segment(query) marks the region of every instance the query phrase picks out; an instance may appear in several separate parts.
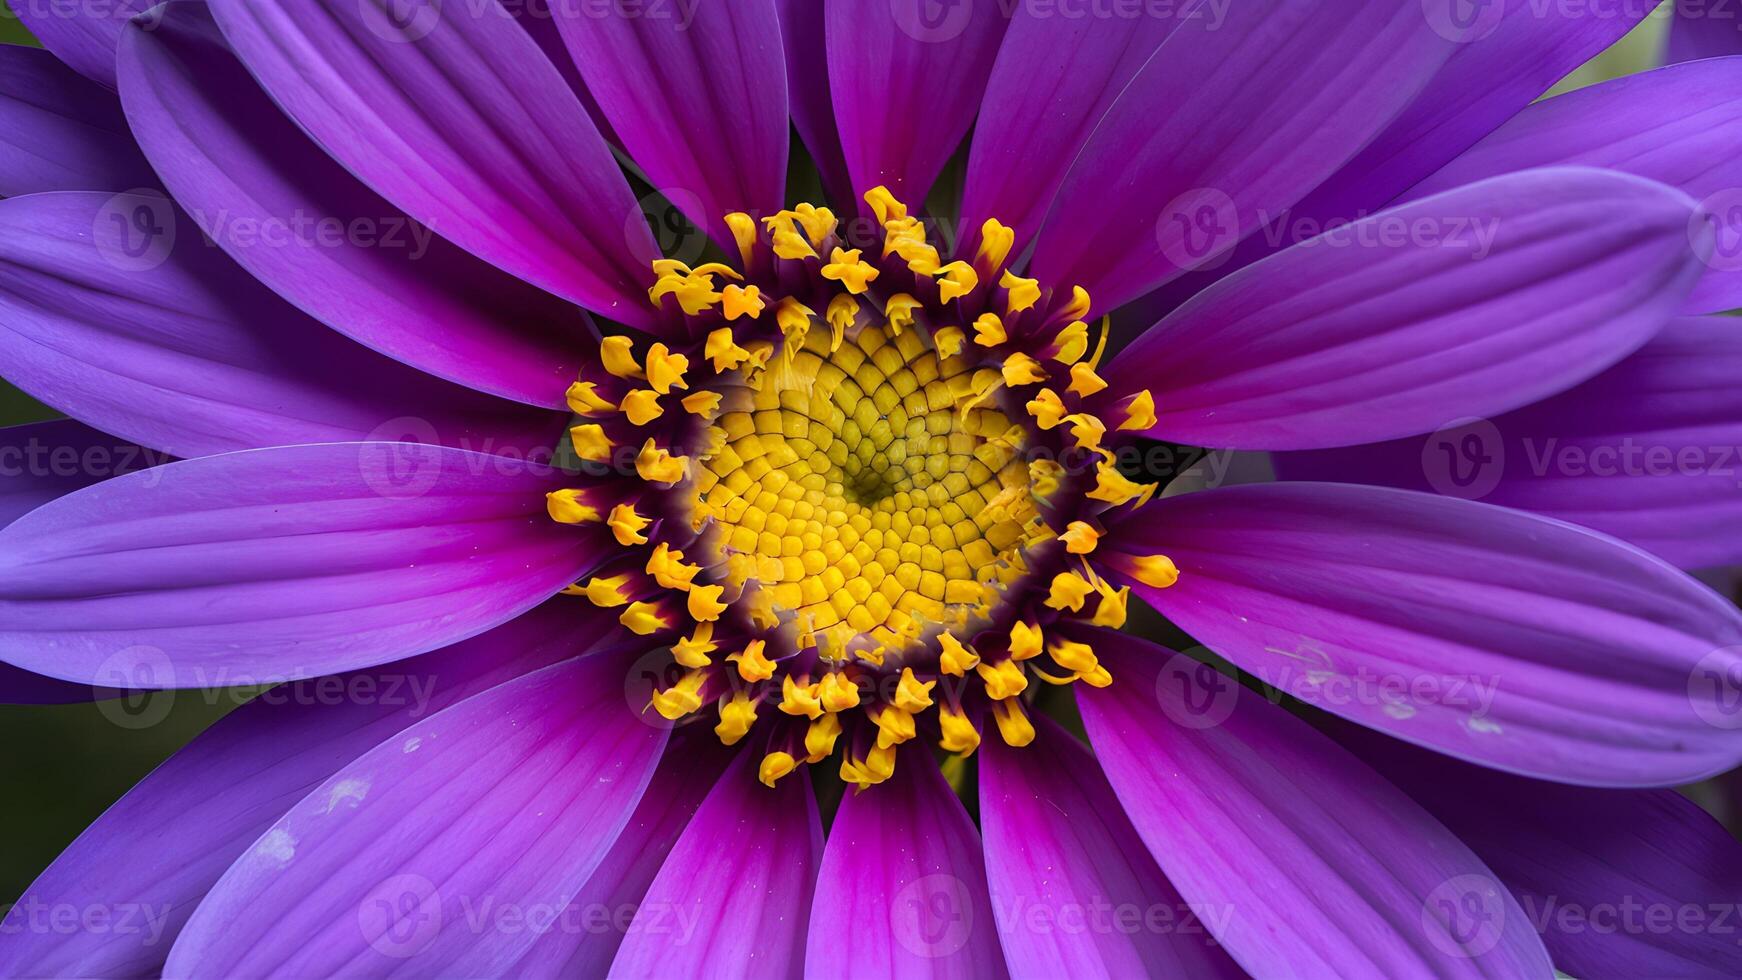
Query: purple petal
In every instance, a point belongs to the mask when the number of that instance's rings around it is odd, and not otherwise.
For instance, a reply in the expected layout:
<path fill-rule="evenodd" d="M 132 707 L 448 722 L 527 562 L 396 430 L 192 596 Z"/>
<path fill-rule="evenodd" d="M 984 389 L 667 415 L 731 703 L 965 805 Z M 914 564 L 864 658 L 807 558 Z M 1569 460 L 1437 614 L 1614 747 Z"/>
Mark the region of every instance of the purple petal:
<path fill-rule="evenodd" d="M 973 237 L 986 219 L 995 218 L 1015 229 L 1019 255 L 1037 231 L 1073 162 L 1110 106 L 1165 39 L 1182 23 L 1181 17 L 1142 15 L 1134 18 L 1091 16 L 1062 20 L 1054 10 L 1021 3 L 1016 10 L 988 82 L 970 152 L 962 211 L 964 233 Z M 1209 16 L 1206 7 L 1196 16 Z"/>
<path fill-rule="evenodd" d="M 1742 488 L 1738 484 L 1737 446 L 1742 446 L 1742 395 L 1735 383 L 1742 370 L 1742 333 L 1731 317 L 1675 319 L 1640 350 L 1610 370 L 1558 396 L 1493 419 L 1456 420 L 1426 437 L 1326 452 L 1287 454 L 1277 461 L 1284 478 L 1369 483 L 1435 492 L 1544 514 L 1612 534 L 1687 569 L 1742 563 Z"/>
<path fill-rule="evenodd" d="M 830 90 L 825 28 L 825 5 L 814 0 L 776 0 L 786 58 L 789 109 L 793 124 L 817 166 L 827 195 L 837 203 L 852 204 L 853 196 L 836 122 Z"/>
<path fill-rule="evenodd" d="M 79 491 L 42 507 L 0 532 L 0 650 L 15 665 L 68 680 L 133 687 L 230 687 L 309 677 L 381 663 L 446 646 L 512 618 L 556 593 L 593 566 L 597 539 L 549 522 L 543 497 L 563 476 L 500 457 L 399 443 L 351 443 L 258 450 L 169 464 Z M 155 683 L 133 683 L 145 671 Z"/>
<path fill-rule="evenodd" d="M 1259 232 L 1244 239 L 1227 261 L 1172 282 L 1155 300 L 1169 310 L 1215 280 L 1275 251 L 1315 236 L 1323 229 L 1382 209 L 1401 193 L 1454 158 L 1540 96 L 1556 82 L 1615 42 L 1650 11 L 1646 4 L 1620 6 L 1602 16 L 1590 16 L 1589 10 L 1546 6 L 1536 0 L 1505 0 L 1501 3 L 1466 4 L 1466 0 L 1425 0 L 1423 9 L 1437 27 L 1460 43 L 1416 99 L 1351 161 Z"/>
<path fill-rule="evenodd" d="M 646 10 L 643 16 L 599 16 L 598 12 L 559 3 L 556 21 L 592 96 L 621 139 L 625 150 L 657 189 L 718 240 L 730 246 L 734 239 L 722 220 L 727 212 L 773 213 L 783 206 L 789 138 L 784 52 L 774 0 L 717 0 Z"/>
<path fill-rule="evenodd" d="M 111 89 L 116 88 L 115 58 L 118 41 L 130 18 L 142 11 L 156 7 L 154 0 L 115 0 L 109 3 L 67 3 L 48 0 L 20 0 L 9 5 L 13 13 L 42 44 L 60 60 L 81 74 Z"/>
<path fill-rule="evenodd" d="M 942 5 L 932 0 L 888 0 L 884 2 L 833 2 L 825 4 L 829 85 L 844 155 L 856 194 L 883 184 L 899 199 L 918 206 L 972 124 L 1008 22 L 1003 0 L 963 0 Z"/>
<path fill-rule="evenodd" d="M 563 420 L 557 413 L 519 406 L 439 381 L 355 344 L 289 307 L 202 240 L 198 230 L 163 196 L 65 192 L 0 201 L 0 355 L 7 379 L 36 398 L 84 422 L 154 449 L 185 457 L 273 445 L 403 437 L 462 444 L 487 452 L 523 452 L 553 445 Z"/>
<path fill-rule="evenodd" d="M 596 868 L 631 815 L 657 765 L 668 732 L 645 722 L 624 698 L 622 657 L 597 656 L 571 660 L 503 684 L 416 723 L 339 770 L 287 812 L 234 863 L 195 911 L 171 953 L 165 975 L 298 976 L 409 974 L 494 975 L 517 960 L 538 938 L 528 919 L 563 904 Z M 521 929 L 502 924 L 517 914 Z"/>
<path fill-rule="evenodd" d="M 510 973 L 524 977 L 605 977 L 654 879 L 672 849 L 735 752 L 722 746 L 711 730 L 675 729 L 657 771 L 625 828 L 602 863 L 568 905 L 557 926 L 544 933 Z M 669 936 L 680 925 L 669 917 L 663 931 Z"/>
<path fill-rule="evenodd" d="M 1670 184 L 1702 202 L 1713 222 L 1718 237 L 1707 275 L 1683 309 L 1699 314 L 1742 307 L 1742 101 L 1732 95 L 1742 84 L 1742 56 L 1673 66 L 1613 80 L 1535 103 L 1408 192 L 1412 198 L 1517 169 L 1564 164 L 1608 167 Z"/>
<path fill-rule="evenodd" d="M 737 762 L 726 769 L 679 839 L 649 890 L 611 968 L 611 977 L 705 976 L 711 973 L 765 977 L 799 977 L 803 972 L 809 909 L 824 848 L 822 826 L 807 769 L 780 781 L 772 791 L 756 780 L 756 755 L 741 751 Z"/>
<path fill-rule="evenodd" d="M 606 144 L 554 65 L 496 0 L 463 3 L 396 5 L 350 0 L 284 0 L 266 5 L 249 0 L 216 0 L 211 9 L 229 42 L 275 101 L 337 160 L 395 205 L 459 246 L 539 286 L 635 327 L 653 323 L 652 308 L 647 302 L 648 264 L 657 254 L 650 231 Z"/>
<path fill-rule="evenodd" d="M 589 346 L 587 324 L 574 307 L 478 259 L 415 222 L 362 185 L 282 115 L 228 50 L 204 4 L 171 4 L 154 30 L 130 30 L 120 53 L 122 93 L 134 131 L 173 193 L 205 232 L 254 276 L 310 315 L 377 350 L 429 373 L 487 392 L 537 405 L 561 407 L 563 391 L 579 371 Z"/>
<path fill-rule="evenodd" d="M 112 94 L 68 68 L 45 50 L 8 44 L 0 45 L 0 196 L 8 197 L 53 190 L 96 190 L 119 191 L 156 186 L 156 179 L 136 146 Z"/>
<path fill-rule="evenodd" d="M 1091 752 L 1058 725 L 1037 714 L 1038 739 L 1023 749 L 1013 749 L 997 738 L 986 741 L 979 767 L 981 811 L 989 885 L 1007 964 L 1016 978 L 1169 976 L 1174 977 L 1244 977 L 1150 857 Z"/>
<path fill-rule="evenodd" d="M 1667 63 L 1673 63 L 1742 53 L 1742 20 L 1730 6 L 1709 0 L 1677 0 L 1664 58 Z"/>
<path fill-rule="evenodd" d="M 1431 816 L 1353 756 L 1288 712 L 1197 662 L 1119 633 L 1086 630 L 1084 634 L 1116 679 L 1108 689 L 1081 688 L 1078 699 L 1089 738 L 1122 805 L 1163 871 L 1212 928 L 1229 953 L 1254 976 L 1553 976 L 1547 954 L 1515 903 L 1476 856 Z M 1474 916 L 1443 900 L 1485 881 Z"/>
<path fill-rule="evenodd" d="M 1452 50 L 1452 44 L 1433 30 L 1419 3 L 1381 0 L 1352 3 L 1263 1 L 1221 7 L 1220 15 L 1190 19 L 1172 34 L 1111 107 L 1063 184 L 1037 245 L 1031 273 L 1052 285 L 1079 284 L 1092 293 L 1096 310 L 1110 310 L 1217 256 L 1324 180 L 1370 141 L 1421 90 Z"/>
<path fill-rule="evenodd" d="M 0 973 L 9 976 L 135 976 L 159 973 L 177 935 L 200 900 L 236 859 L 298 801 L 342 767 L 394 734 L 470 696 L 581 653 L 591 638 L 608 633 L 609 617 L 583 603 L 562 596 L 490 632 L 414 660 L 359 672 L 296 682 L 275 689 L 233 711 L 139 783 L 80 836 L 23 894 L 19 915 L 30 905 L 148 909 L 135 930 L 82 931 L 66 935 L 29 934 L 0 944 Z M 133 715 L 110 715 L 121 724 L 151 724 L 172 707 L 174 694 L 156 693 Z"/>
<path fill-rule="evenodd" d="M 1151 389 L 1158 409 L 1157 437 L 1195 445 L 1249 449 L 1301 449 L 1353 444 L 1435 429 L 1448 419 L 1510 410 L 1563 390 L 1608 367 L 1648 340 L 1674 313 L 1704 267 L 1687 240 L 1694 202 L 1670 187 L 1612 172 L 1570 168 L 1533 171 L 1502 177 L 1386 211 L 1292 248 L 1223 279 L 1145 334 L 1113 363 L 1107 380 L 1123 390 Z"/>
<path fill-rule="evenodd" d="M 1580 978 L 1685 977 L 1721 978 L 1742 975 L 1742 946 L 1735 942 L 1736 897 L 1742 893 L 1742 845 L 1698 805 L 1671 790 L 1629 791 L 1587 789 L 1531 780 L 1469 766 L 1389 740 L 1368 736 L 1355 744 L 1357 752 L 1437 817 L 1476 852 L 1514 894 L 1561 971 Z"/>
<path fill-rule="evenodd" d="M 1520 512 L 1429 494 L 1335 484 L 1271 484 L 1224 488 L 1165 499 L 1123 523 L 1107 539 L 1119 552 L 1168 554 L 1181 570 L 1177 584 L 1164 590 L 1137 584 L 1144 599 L 1203 644 L 1274 687 L 1355 721 L 1447 754 L 1522 774 L 1591 785 L 1668 785 L 1694 781 L 1742 762 L 1742 720 L 1725 711 L 1726 683 L 1742 671 L 1742 615 L 1710 590 L 1651 556 L 1597 533 Z"/>
<path fill-rule="evenodd" d="M 830 829 L 814 901 L 805 964 L 806 977 L 827 978 L 848 974 L 866 977 L 1007 977 L 988 890 L 980 839 L 973 824 L 926 749 L 902 750 L 892 779 L 865 792 L 848 792 Z"/>
<path fill-rule="evenodd" d="M 0 428 L 0 527 L 4 527 L 38 507 L 74 491 L 113 477 L 172 461 L 168 457 L 67 419 Z"/>

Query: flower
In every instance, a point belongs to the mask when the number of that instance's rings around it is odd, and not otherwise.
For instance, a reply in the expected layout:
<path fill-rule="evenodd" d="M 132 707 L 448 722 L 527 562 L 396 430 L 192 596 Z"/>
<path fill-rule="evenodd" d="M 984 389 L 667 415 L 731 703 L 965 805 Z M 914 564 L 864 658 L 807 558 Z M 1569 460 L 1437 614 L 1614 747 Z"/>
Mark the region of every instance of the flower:
<path fill-rule="evenodd" d="M 0 646 L 13 699 L 66 696 L 48 679 L 127 690 L 276 684 L 146 778 L 44 872 L 0 929 L 0 971 L 30 975 L 489 974 L 1492 974 L 1734 972 L 1737 952 L 1712 930 L 1589 932 L 1531 914 L 1546 897 L 1588 910 L 1648 897 L 1705 909 L 1732 902 L 1742 858 L 1710 820 L 1665 788 L 1735 767 L 1742 614 L 1641 544 L 1689 566 L 1734 559 L 1736 483 L 1698 474 L 1519 472 L 1497 456 L 1541 435 L 1597 449 L 1634 434 L 1683 449 L 1736 431 L 1732 334 L 1705 314 L 1742 304 L 1705 206 L 1735 176 L 1734 63 L 1697 62 L 1529 105 L 1628 24 L 1496 5 L 1471 25 L 1413 0 L 1188 5 L 1165 16 L 1066 15 L 1066 5 L 742 1 L 610 9 L 329 0 L 212 0 L 113 17 L 24 15 L 67 68 L 35 52 L 5 51 L 8 66 L 53 96 L 29 123 L 43 151 L 0 201 L 0 344 L 9 381 L 71 416 L 51 437 L 176 455 L 113 466 L 112 480 L 13 475 L 0 542 Z M 1277 453 L 1281 481 L 1160 495 L 1159 442 Z M 155 932 L 39 927 L 57 908 L 152 910 Z M 828 197 L 787 207 L 789 118 Z M 1121 629 L 1145 604 L 1204 646 L 1177 654 Z M 962 202 L 925 203 L 971 127 Z M 616 155 L 658 194 L 638 201 Z"/>

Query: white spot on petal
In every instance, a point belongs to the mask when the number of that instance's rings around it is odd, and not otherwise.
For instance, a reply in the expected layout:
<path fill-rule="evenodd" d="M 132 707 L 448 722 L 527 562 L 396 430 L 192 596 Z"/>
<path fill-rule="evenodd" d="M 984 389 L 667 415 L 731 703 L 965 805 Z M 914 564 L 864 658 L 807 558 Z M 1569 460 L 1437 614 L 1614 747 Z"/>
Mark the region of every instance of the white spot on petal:
<path fill-rule="evenodd" d="M 287 865 L 295 856 L 297 841 L 291 834 L 280 828 L 274 828 L 262 837 L 255 846 L 254 850 L 256 854 L 273 861 L 282 866 Z"/>
<path fill-rule="evenodd" d="M 368 780 L 358 779 L 345 779 L 334 785 L 330 793 L 325 812 L 330 815 L 342 803 L 349 803 L 352 810 L 364 799 L 371 785 Z"/>

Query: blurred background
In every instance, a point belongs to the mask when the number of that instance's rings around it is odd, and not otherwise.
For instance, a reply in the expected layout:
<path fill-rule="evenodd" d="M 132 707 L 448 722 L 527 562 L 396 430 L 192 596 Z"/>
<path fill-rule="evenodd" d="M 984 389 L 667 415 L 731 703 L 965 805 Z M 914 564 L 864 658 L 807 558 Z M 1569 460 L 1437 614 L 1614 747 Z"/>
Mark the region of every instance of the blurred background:
<path fill-rule="evenodd" d="M 97 816 L 156 765 L 252 693 L 225 691 L 160 693 L 143 704 L 110 703 L 38 707 L 0 707 L 0 842 L 0 907 L 20 896 L 39 872 Z M 1551 95 L 1660 65 L 1670 20 L 1661 9 L 1628 36 L 1554 87 Z M 1742 837 L 1742 772 L 1683 790 Z M 54 419 L 57 414 L 0 381 L 0 426 Z M 35 44 L 8 9 L 0 4 L 0 43 Z M 1738 575 L 1712 575 L 1707 581 L 1735 598 Z"/>

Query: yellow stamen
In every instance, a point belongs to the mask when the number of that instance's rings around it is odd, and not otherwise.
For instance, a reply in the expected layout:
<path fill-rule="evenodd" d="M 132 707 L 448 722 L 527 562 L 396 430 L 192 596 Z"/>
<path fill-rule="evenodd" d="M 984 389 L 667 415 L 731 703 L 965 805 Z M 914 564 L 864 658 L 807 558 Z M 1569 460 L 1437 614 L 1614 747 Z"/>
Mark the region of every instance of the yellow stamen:
<path fill-rule="evenodd" d="M 1002 367 L 1002 375 L 1007 385 L 1014 387 L 1037 384 L 1046 380 L 1047 376 L 1038 362 L 1028 355 L 1018 351 L 1007 356 Z"/>
<path fill-rule="evenodd" d="M 864 196 L 880 226 L 890 221 L 908 217 L 907 206 L 894 197 L 886 186 L 879 185 L 866 192 Z"/>
<path fill-rule="evenodd" d="M 979 285 L 978 275 L 972 266 L 965 262 L 957 260 L 940 268 L 935 275 L 937 279 L 941 302 L 947 303 L 972 293 Z"/>
<path fill-rule="evenodd" d="M 916 736 L 916 728 L 912 714 L 892 705 L 886 705 L 875 717 L 874 722 L 879 730 L 876 742 L 877 748 L 888 748 L 910 740 Z"/>
<path fill-rule="evenodd" d="M 561 489 L 547 494 L 547 512 L 556 523 L 571 524 L 590 523 L 600 521 L 602 516 L 596 508 L 586 503 L 583 491 L 574 489 Z"/>
<path fill-rule="evenodd" d="M 846 250 L 836 247 L 831 254 L 831 261 L 822 267 L 821 273 L 824 278 L 841 282 L 850 293 L 862 294 L 869 290 L 869 283 L 879 277 L 880 271 L 874 266 L 861 260 L 861 249 Z"/>
<path fill-rule="evenodd" d="M 1072 554 L 1085 555 L 1092 553 L 1102 535 L 1089 524 L 1081 520 L 1071 522 L 1060 538 L 1065 543 L 1067 551 Z"/>
<path fill-rule="evenodd" d="M 715 584 L 693 586 L 688 590 L 687 609 L 691 617 L 699 623 L 709 623 L 717 620 L 728 607 L 727 603 L 720 601 L 725 586 Z"/>
<path fill-rule="evenodd" d="M 956 356 L 962 351 L 965 341 L 965 337 L 962 331 L 956 327 L 945 327 L 936 331 L 933 336 L 933 342 L 940 359 L 948 359 Z"/>
<path fill-rule="evenodd" d="M 1155 588 L 1169 588 L 1177 582 L 1180 574 L 1178 568 L 1171 559 L 1163 555 L 1126 557 L 1114 563 L 1133 578 L 1145 585 Z"/>
<path fill-rule="evenodd" d="M 1065 572 L 1057 575 L 1052 581 L 1048 598 L 1044 601 L 1047 607 L 1061 610 L 1081 611 L 1086 597 L 1094 592 L 1094 585 L 1075 572 Z"/>
<path fill-rule="evenodd" d="M 833 753 L 836 742 L 843 729 L 838 718 L 834 713 L 826 714 L 810 723 L 805 736 L 806 761 L 813 764 L 821 761 Z"/>
<path fill-rule="evenodd" d="M 742 263 L 747 267 L 751 264 L 757 240 L 757 229 L 754 219 L 748 214 L 741 212 L 733 212 L 726 215 L 724 220 L 736 243 Z"/>
<path fill-rule="evenodd" d="M 1085 363 L 1077 363 L 1072 366 L 1071 373 L 1072 381 L 1069 386 L 1069 390 L 1080 397 L 1089 397 L 1107 388 L 1107 383 L 1095 372 L 1094 368 Z"/>
<path fill-rule="evenodd" d="M 819 683 L 818 688 L 819 701 L 827 712 L 839 712 L 856 706 L 860 703 L 861 695 L 858 685 L 840 672 L 833 672 L 825 675 Z"/>
<path fill-rule="evenodd" d="M 800 683 L 789 673 L 783 680 L 782 691 L 783 699 L 779 707 L 782 712 L 790 715 L 806 717 L 814 721 L 824 713 L 815 685 Z"/>
<path fill-rule="evenodd" d="M 1143 431 L 1153 428 L 1158 422 L 1152 393 L 1146 389 L 1130 400 L 1125 409 L 1126 419 L 1117 427 L 1122 431 Z"/>
<path fill-rule="evenodd" d="M 713 730 L 724 745 L 730 746 L 735 744 L 748 734 L 756 719 L 756 706 L 742 693 L 737 693 L 729 700 L 719 706 L 719 721 Z"/>
<path fill-rule="evenodd" d="M 993 712 L 1001 736 L 1008 745 L 1015 747 L 1023 747 L 1032 743 L 1036 735 L 1035 730 L 1019 700 L 1012 699 L 994 703 Z"/>
<path fill-rule="evenodd" d="M 638 514 L 632 504 L 617 504 L 611 512 L 607 524 L 611 527 L 618 542 L 625 547 L 647 543 L 647 538 L 641 533 L 652 522 Z"/>
<path fill-rule="evenodd" d="M 688 458 L 675 456 L 657 446 L 650 438 L 643 447 L 636 460 L 636 469 L 641 478 L 647 482 L 671 485 L 682 481 L 688 474 Z"/>
<path fill-rule="evenodd" d="M 597 463 L 608 463 L 612 456 L 614 445 L 600 425 L 591 423 L 574 426 L 570 431 L 571 441 L 579 458 L 585 461 Z"/>
<path fill-rule="evenodd" d="M 773 789 L 778 781 L 796 769 L 798 763 L 790 754 L 783 751 L 775 751 L 767 754 L 762 760 L 759 766 L 758 778 L 761 783 Z"/>
<path fill-rule="evenodd" d="M 956 753 L 965 757 L 971 755 L 978 747 L 981 740 L 978 731 L 964 713 L 960 712 L 945 704 L 939 710 L 939 722 L 942 735 L 939 744 L 946 751 Z"/>
<path fill-rule="evenodd" d="M 961 677 L 965 676 L 965 672 L 978 666 L 980 659 L 976 653 L 966 647 L 952 634 L 946 632 L 939 635 L 940 653 L 940 671 L 951 676 Z"/>
<path fill-rule="evenodd" d="M 986 686 L 987 696 L 994 700 L 1004 700 L 1021 694 L 1028 687 L 1028 681 L 1021 666 L 1011 658 L 994 665 L 982 663 L 975 669 Z"/>
<path fill-rule="evenodd" d="M 709 391 L 698 391 L 683 398 L 680 403 L 687 412 L 710 421 L 718 411 L 722 396 L 719 392 Z"/>
<path fill-rule="evenodd" d="M 706 678 L 706 673 L 702 671 L 692 671 L 680 679 L 676 685 L 663 691 L 656 691 L 652 696 L 652 706 L 662 717 L 675 722 L 699 709 L 702 702 L 699 692 Z"/>
<path fill-rule="evenodd" d="M 1019 621 L 1011 628 L 1010 639 L 1010 651 L 1013 660 L 1024 661 L 1039 655 L 1043 647 L 1043 634 L 1041 628 L 1024 621 Z"/>
<path fill-rule="evenodd" d="M 981 225 L 981 238 L 976 254 L 975 265 L 982 269 L 993 271 L 1003 266 L 1012 250 L 1015 240 L 1015 230 L 994 219 L 988 219 Z"/>
<path fill-rule="evenodd" d="M 663 408 L 658 404 L 658 393 L 647 389 L 637 389 L 626 394 L 622 401 L 622 410 L 632 423 L 638 426 L 643 426 L 663 416 Z"/>
<path fill-rule="evenodd" d="M 735 285 L 729 285 L 722 291 L 723 307 L 723 314 L 726 320 L 731 321 L 744 317 L 755 319 L 760 317 L 766 308 L 766 301 L 762 298 L 760 289 L 757 285 L 741 286 Z"/>
<path fill-rule="evenodd" d="M 901 710 L 914 715 L 932 706 L 933 702 L 930 694 L 937 681 L 920 682 L 914 674 L 911 667 L 904 667 L 899 679 L 893 705 Z"/>
<path fill-rule="evenodd" d="M 735 369 L 750 356 L 750 352 L 736 344 L 731 329 L 727 327 L 721 327 L 712 331 L 707 338 L 704 353 L 711 361 L 716 373 L 722 373 Z"/>
<path fill-rule="evenodd" d="M 1008 342 L 1008 337 L 1001 319 L 997 314 L 988 312 L 978 316 L 973 325 L 975 332 L 975 344 L 989 348 L 994 347 Z"/>
<path fill-rule="evenodd" d="M 1004 271 L 1000 284 L 1007 292 L 1006 315 L 1014 316 L 1033 307 L 1042 295 L 1039 280 L 1019 277 L 1008 271 Z"/>
<path fill-rule="evenodd" d="M 675 661 L 685 667 L 695 669 L 709 666 L 712 662 L 708 655 L 717 649 L 717 644 L 712 641 L 713 629 L 712 623 L 701 623 L 691 637 L 680 639 L 673 647 L 673 656 Z"/>
<path fill-rule="evenodd" d="M 568 388 L 566 395 L 567 405 L 572 413 L 586 417 L 599 417 L 616 411 L 617 406 L 597 394 L 597 385 L 591 382 L 583 382 L 577 381 Z"/>
<path fill-rule="evenodd" d="M 684 389 L 689 388 L 683 378 L 689 367 L 688 358 L 684 355 L 672 353 L 664 343 L 656 343 L 649 350 L 646 372 L 650 386 L 661 395 L 668 394 L 673 387 Z"/>
<path fill-rule="evenodd" d="M 914 322 L 916 310 L 920 309 L 922 304 L 918 300 L 906 293 L 899 293 L 892 296 L 885 302 L 884 311 L 888 325 L 892 333 L 898 336 Z"/>
<path fill-rule="evenodd" d="M 625 605 L 629 600 L 620 590 L 629 580 L 628 574 L 606 578 L 592 577 L 585 586 L 583 594 L 596 606 L 603 608 L 613 608 Z"/>
<path fill-rule="evenodd" d="M 766 657 L 766 642 L 761 639 L 755 639 L 750 641 L 742 652 L 729 655 L 726 660 L 736 664 L 739 675 L 743 680 L 754 683 L 770 679 L 775 674 L 776 664 Z"/>
<path fill-rule="evenodd" d="M 628 380 L 638 380 L 644 378 L 644 374 L 633 353 L 633 345 L 630 337 L 618 335 L 604 338 L 601 344 L 601 357 L 603 365 L 608 373 L 615 377 Z"/>
<path fill-rule="evenodd" d="M 634 602 L 619 617 L 619 622 L 637 635 L 646 636 L 670 627 L 671 623 L 667 621 L 660 607 L 656 603 L 642 602 Z"/>

